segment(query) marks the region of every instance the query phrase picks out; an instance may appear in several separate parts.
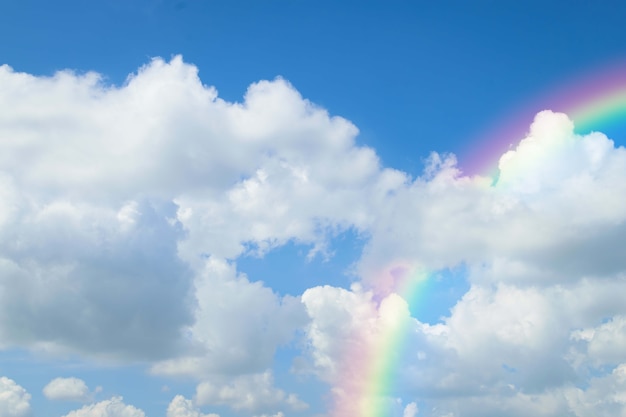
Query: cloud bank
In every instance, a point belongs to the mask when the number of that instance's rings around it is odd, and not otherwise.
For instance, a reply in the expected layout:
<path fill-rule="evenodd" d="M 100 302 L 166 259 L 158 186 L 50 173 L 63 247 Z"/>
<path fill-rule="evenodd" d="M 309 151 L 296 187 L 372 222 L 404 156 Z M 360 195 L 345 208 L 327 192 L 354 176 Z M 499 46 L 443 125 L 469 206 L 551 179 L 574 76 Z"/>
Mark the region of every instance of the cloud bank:
<path fill-rule="evenodd" d="M 357 127 L 306 100 L 284 79 L 253 83 L 240 103 L 221 100 L 215 88 L 202 84 L 196 68 L 175 57 L 169 63 L 155 58 L 120 86 L 108 86 L 98 74 L 61 72 L 51 77 L 37 77 L 0 66 L 0 336 L 0 347 L 78 355 L 86 360 L 121 364 L 142 361 L 154 375 L 191 378 L 198 383 L 194 401 L 177 395 L 168 408 L 168 416 L 203 416 L 201 407 L 217 405 L 257 415 L 303 414 L 307 406 L 297 391 L 275 386 L 272 369 L 277 348 L 298 339 L 301 356 L 294 369 L 328 383 L 335 402 L 329 414 L 338 417 L 353 415 L 365 404 L 390 404 L 397 416 L 523 416 L 612 416 L 625 414 L 626 314 L 621 295 L 626 291 L 626 255 L 622 245 L 626 231 L 626 151 L 601 133 L 578 137 L 568 116 L 548 111 L 539 113 L 525 138 L 499 161 L 499 179 L 464 175 L 453 155 L 432 154 L 419 177 L 382 166 L 374 150 L 356 143 Z M 236 269 L 241 256 L 261 256 L 290 242 L 306 246 L 310 256 L 332 257 L 331 238 L 352 230 L 367 242 L 354 268 L 354 285 L 348 289 L 326 284 L 291 296 Z M 440 321 L 426 324 L 411 316 L 411 296 L 401 290 L 416 274 L 432 276 L 447 268 L 463 268 L 469 288 Z M 380 342 L 399 327 L 405 332 L 394 385 L 374 391 L 370 364 L 384 348 Z M 123 416 L 143 416 L 143 412 L 116 397 L 72 412 L 66 417 L 107 416 L 110 409 Z M 80 380 L 53 380 L 43 391 L 51 399 L 84 400 L 88 388 Z M 29 395 L 8 378 L 3 379 L 8 415 L 27 416 Z"/>
<path fill-rule="evenodd" d="M 430 416 L 526 415 L 531 408 L 534 415 L 559 416 L 608 415 L 624 411 L 619 377 L 625 358 L 622 351 L 624 306 L 620 299 L 626 284 L 623 244 L 626 207 L 623 199 L 626 175 L 626 151 L 599 133 L 578 138 L 568 117 L 547 111 L 538 114 L 528 134 L 515 149 L 500 158 L 500 177 L 495 185 L 481 177 L 463 177 L 453 157 L 432 156 L 424 176 L 397 190 L 377 217 L 358 267 L 361 275 L 374 293 L 327 287 L 307 290 L 302 297 L 313 320 L 308 332 L 313 348 L 311 359 L 316 371 L 336 384 L 337 407 L 334 415 L 345 416 L 360 412 L 362 403 L 369 404 L 376 398 L 363 398 L 365 387 L 375 378 L 363 364 L 372 360 L 357 354 L 384 335 L 385 309 L 400 284 L 417 271 L 436 271 L 444 267 L 466 266 L 470 288 L 439 323 L 428 324 L 409 317 L 408 306 L 399 306 L 399 319 L 412 321 L 407 337 L 408 353 L 398 364 L 398 384 L 417 398 L 432 398 Z M 391 294 L 376 305 L 375 295 Z M 400 388 L 385 387 L 398 394 Z"/>
<path fill-rule="evenodd" d="M 0 377 L 0 414 L 9 417 L 30 417 L 32 414 L 30 403 L 31 395 L 26 390 L 11 379 L 4 377 Z"/>

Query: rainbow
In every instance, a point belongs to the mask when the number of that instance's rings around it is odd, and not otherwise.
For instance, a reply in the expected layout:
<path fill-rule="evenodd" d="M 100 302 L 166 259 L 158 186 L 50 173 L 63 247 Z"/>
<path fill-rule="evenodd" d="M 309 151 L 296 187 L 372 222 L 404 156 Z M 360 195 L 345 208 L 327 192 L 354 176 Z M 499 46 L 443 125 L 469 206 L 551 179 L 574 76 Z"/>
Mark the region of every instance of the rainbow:
<path fill-rule="evenodd" d="M 467 175 L 487 175 L 492 176 L 496 174 L 499 157 L 518 143 L 528 133 L 528 129 L 536 114 L 546 109 L 567 114 L 575 125 L 576 133 L 583 134 L 610 128 L 620 124 L 626 124 L 626 61 L 612 64 L 572 78 L 559 86 L 518 108 L 499 123 L 469 142 L 471 147 L 460 159 L 461 168 Z"/>
<path fill-rule="evenodd" d="M 567 114 L 574 123 L 576 134 L 585 134 L 594 131 L 603 131 L 614 126 L 626 127 L 626 62 L 611 65 L 575 78 L 526 105 L 473 142 L 473 149 L 460 159 L 460 165 L 466 175 L 480 175 L 497 176 L 497 166 L 500 156 L 514 146 L 525 137 L 536 114 L 547 109 Z M 388 417 L 403 404 L 393 398 L 399 369 L 399 363 L 411 332 L 410 321 L 400 315 L 395 322 L 387 324 L 374 341 L 361 334 L 362 343 L 358 353 L 351 349 L 344 358 L 341 373 L 347 383 L 339 387 L 340 395 L 336 396 L 333 417 Z M 428 290 L 428 275 L 408 262 L 398 262 L 381 274 L 382 286 L 393 292 L 377 296 L 401 297 L 410 305 L 421 303 Z M 385 301 L 378 300 L 381 311 Z"/>
<path fill-rule="evenodd" d="M 335 390 L 335 405 L 332 417 L 386 417 L 391 415 L 390 409 L 399 410 L 403 405 L 399 398 L 393 398 L 400 362 L 407 353 L 408 341 L 412 331 L 412 322 L 408 306 L 414 304 L 424 304 L 424 296 L 428 294 L 428 286 L 432 281 L 424 269 L 405 261 L 397 261 L 379 275 L 379 280 L 384 281 L 382 288 L 388 289 L 393 288 L 392 293 L 383 289 L 383 294 L 375 295 L 373 302 L 376 303 L 379 314 L 374 327 L 365 325 L 362 333 L 352 336 L 359 341 L 357 350 L 353 346 L 344 353 L 340 374 L 342 382 Z"/>

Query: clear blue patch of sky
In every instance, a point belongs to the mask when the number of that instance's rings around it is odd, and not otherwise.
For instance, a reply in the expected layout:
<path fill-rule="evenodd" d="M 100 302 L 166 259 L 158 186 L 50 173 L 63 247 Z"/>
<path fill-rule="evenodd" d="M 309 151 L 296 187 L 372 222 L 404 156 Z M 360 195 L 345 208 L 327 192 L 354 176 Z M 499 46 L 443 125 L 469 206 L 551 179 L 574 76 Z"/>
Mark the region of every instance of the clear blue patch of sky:
<path fill-rule="evenodd" d="M 366 239 L 351 229 L 329 239 L 328 255 L 318 254 L 309 259 L 308 255 L 312 247 L 308 245 L 299 244 L 292 241 L 273 250 L 261 257 L 250 255 L 243 256 L 237 259 L 237 267 L 238 271 L 245 273 L 250 281 L 262 281 L 280 294 L 298 296 L 302 294 L 306 289 L 322 285 L 331 285 L 344 288 L 349 288 L 351 283 L 357 278 L 350 273 L 351 266 L 359 259 Z"/>
<path fill-rule="evenodd" d="M 442 318 L 450 316 L 450 310 L 470 288 L 469 282 L 467 280 L 467 271 L 465 267 L 459 265 L 459 267 L 442 270 L 435 273 L 428 277 L 426 282 L 420 286 L 418 292 L 408 299 L 410 315 L 424 323 L 434 324 L 442 322 Z"/>
<path fill-rule="evenodd" d="M 277 351 L 275 365 L 273 369 L 277 388 L 284 390 L 287 394 L 292 393 L 297 393 L 300 399 L 308 404 L 309 408 L 305 411 L 300 413 L 285 410 L 285 415 L 303 415 L 307 416 L 316 415 L 322 413 L 328 405 L 327 401 L 328 397 L 329 385 L 316 378 L 313 374 L 294 371 L 294 359 L 299 358 L 304 359 L 302 352 L 307 350 L 301 346 L 302 340 L 297 340 L 286 346 L 280 347 Z"/>

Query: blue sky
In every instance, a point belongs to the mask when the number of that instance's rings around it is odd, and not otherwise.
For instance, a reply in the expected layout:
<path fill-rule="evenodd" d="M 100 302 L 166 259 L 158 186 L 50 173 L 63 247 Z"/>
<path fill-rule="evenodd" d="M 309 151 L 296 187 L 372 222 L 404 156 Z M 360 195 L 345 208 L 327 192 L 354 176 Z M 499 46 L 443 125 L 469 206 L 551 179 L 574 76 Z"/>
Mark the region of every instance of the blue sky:
<path fill-rule="evenodd" d="M 612 416 L 626 412 L 626 404 L 612 394 L 626 392 L 626 312 L 618 295 L 626 289 L 624 254 L 626 161 L 622 125 L 602 133 L 577 138 L 568 116 L 549 112 L 538 115 L 526 138 L 500 164 L 500 181 L 462 173 L 484 132 L 581 75 L 591 74 L 625 59 L 625 7 L 619 3 L 552 2 L 266 1 L 25 1 L 0 4 L 0 115 L 0 288 L 0 382 L 1 414 L 13 417 L 220 417 L 475 416 Z M 394 387 L 371 391 L 362 381 L 377 385 L 367 365 L 385 352 L 376 347 L 398 320 L 407 325 Z M 420 273 L 429 277 L 418 295 L 402 290 Z M 385 414 L 373 414 L 381 400 Z"/>
<path fill-rule="evenodd" d="M 185 60 L 198 66 L 203 82 L 217 87 L 222 97 L 238 101 L 250 83 L 283 75 L 308 99 L 354 122 L 362 132 L 359 140 L 375 147 L 387 165 L 419 173 L 422 159 L 431 151 L 452 152 L 462 150 L 469 134 L 476 134 L 516 106 L 572 76 L 622 57 L 622 12 L 617 4 L 598 6 L 567 2 L 527 2 L 516 4 L 484 1 L 472 5 L 452 1 L 439 5 L 423 2 L 394 1 L 390 2 L 282 1 L 259 2 L 143 1 L 124 2 L 115 0 L 89 3 L 77 1 L 49 2 L 9 2 L 2 6 L 2 35 L 13 42 L 3 42 L 2 57 L 17 70 L 48 75 L 60 69 L 95 70 L 117 85 L 152 57 L 182 54 Z M 455 115 L 454 126 L 447 122 L 451 114 Z"/>

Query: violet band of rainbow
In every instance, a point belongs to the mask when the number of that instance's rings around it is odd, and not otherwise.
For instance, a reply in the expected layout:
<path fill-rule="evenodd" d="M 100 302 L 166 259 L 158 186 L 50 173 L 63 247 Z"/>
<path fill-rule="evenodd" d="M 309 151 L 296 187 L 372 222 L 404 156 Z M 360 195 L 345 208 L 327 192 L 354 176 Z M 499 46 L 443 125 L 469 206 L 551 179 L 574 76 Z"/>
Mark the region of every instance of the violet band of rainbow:
<path fill-rule="evenodd" d="M 544 110 L 566 113 L 574 123 L 576 132 L 582 135 L 620 123 L 626 124 L 626 62 L 619 62 L 597 69 L 572 79 L 531 101 L 469 143 L 470 148 L 459 159 L 463 172 L 468 175 L 480 175 L 493 176 L 497 171 L 500 156 L 515 146 L 525 137 L 536 114 Z"/>

